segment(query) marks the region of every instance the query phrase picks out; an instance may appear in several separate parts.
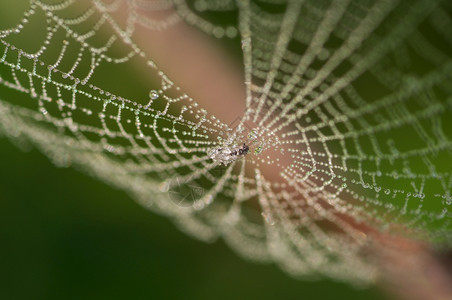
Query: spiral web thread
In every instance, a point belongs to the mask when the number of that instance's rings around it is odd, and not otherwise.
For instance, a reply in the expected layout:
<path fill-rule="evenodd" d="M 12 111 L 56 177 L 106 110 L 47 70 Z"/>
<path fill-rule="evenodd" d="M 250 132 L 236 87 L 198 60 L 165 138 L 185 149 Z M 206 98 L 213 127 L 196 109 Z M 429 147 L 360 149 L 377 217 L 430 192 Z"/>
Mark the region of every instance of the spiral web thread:
<path fill-rule="evenodd" d="M 213 240 L 220 236 L 237 252 L 252 260 L 277 262 L 283 269 L 297 276 L 325 276 L 357 284 L 370 282 L 378 276 L 378 268 L 362 251 L 374 241 L 346 220 L 351 218 L 383 230 L 402 224 L 405 235 L 426 240 L 436 245 L 449 245 L 451 240 L 451 139 L 452 9 L 449 1 L 419 0 L 415 1 L 370 0 L 314 1 L 252 0 L 236 1 L 128 1 L 127 24 L 120 24 L 112 15 L 123 6 L 122 1 L 49 1 L 30 2 L 19 23 L 0 32 L 0 130 L 15 141 L 31 141 L 60 166 L 77 165 L 105 182 L 130 192 L 140 203 L 154 211 L 170 216 L 183 231 L 203 240 Z M 165 30 L 183 21 L 216 38 L 241 42 L 247 96 L 245 112 L 238 125 L 224 124 L 172 82 L 134 41 L 135 26 L 143 26 L 150 30 Z M 146 65 L 147 70 L 155 79 L 150 89 L 131 96 L 95 79 L 100 69 L 132 66 L 137 62 Z M 281 167 L 280 182 L 269 180 L 256 166 L 270 164 Z M 38 45 L 25 44 L 29 28 L 41 28 L 43 33 Z M 167 12 L 166 18 L 150 19 L 141 11 Z M 188 200 L 177 191 L 184 187 L 196 192 Z M 245 154 L 243 143 L 250 148 Z"/>

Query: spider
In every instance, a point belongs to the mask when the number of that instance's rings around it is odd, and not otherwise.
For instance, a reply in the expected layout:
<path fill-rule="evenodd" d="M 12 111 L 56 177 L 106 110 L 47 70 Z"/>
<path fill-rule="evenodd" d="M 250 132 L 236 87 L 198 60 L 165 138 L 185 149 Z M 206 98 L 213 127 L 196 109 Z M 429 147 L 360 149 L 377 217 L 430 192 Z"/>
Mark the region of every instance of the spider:
<path fill-rule="evenodd" d="M 237 150 L 232 151 L 230 154 L 232 156 L 241 155 L 245 155 L 247 154 L 249 150 L 249 146 L 244 143 L 243 142 L 243 146 Z"/>
<path fill-rule="evenodd" d="M 214 150 L 209 153 L 210 158 L 217 162 L 221 164 L 226 165 L 238 159 L 239 156 L 245 156 L 249 151 L 249 146 L 244 143 L 243 142 L 243 146 L 235 150 L 231 150 L 227 148 L 218 148 Z"/>

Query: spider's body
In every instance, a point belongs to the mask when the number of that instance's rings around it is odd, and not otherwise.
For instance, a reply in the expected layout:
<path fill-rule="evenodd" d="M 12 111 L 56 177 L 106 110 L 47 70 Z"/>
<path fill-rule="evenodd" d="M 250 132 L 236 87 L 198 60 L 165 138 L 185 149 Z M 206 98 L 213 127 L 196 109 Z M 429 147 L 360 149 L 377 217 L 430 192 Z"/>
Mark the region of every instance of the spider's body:
<path fill-rule="evenodd" d="M 249 146 L 245 144 L 243 144 L 240 148 L 236 148 L 233 150 L 226 148 L 218 148 L 209 153 L 210 158 L 222 164 L 226 165 L 236 160 L 241 156 L 245 156 L 249 151 Z"/>
<path fill-rule="evenodd" d="M 243 144 L 243 146 L 237 150 L 232 151 L 230 154 L 232 156 L 241 155 L 245 155 L 247 154 L 249 150 L 249 146 L 245 144 Z"/>

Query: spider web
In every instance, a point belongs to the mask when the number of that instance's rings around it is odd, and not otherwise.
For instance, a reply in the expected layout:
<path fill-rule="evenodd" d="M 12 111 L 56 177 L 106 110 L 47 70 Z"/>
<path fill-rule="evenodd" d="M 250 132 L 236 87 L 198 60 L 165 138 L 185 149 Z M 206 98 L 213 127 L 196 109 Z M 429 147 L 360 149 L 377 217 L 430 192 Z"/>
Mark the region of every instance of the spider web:
<path fill-rule="evenodd" d="M 452 8 L 449 1 L 389 1 L 385 0 L 299 1 L 267 0 L 223 1 L 127 1 L 127 22 L 121 23 L 113 15 L 123 6 L 123 1 L 48 1 L 33 0 L 12 27 L 0 31 L 0 131 L 14 140 L 32 142 L 60 166 L 76 165 L 103 181 L 129 192 L 143 205 L 156 212 L 167 215 L 184 231 L 200 239 L 213 240 L 221 236 L 237 252 L 251 260 L 275 262 L 292 275 L 309 277 L 324 276 L 356 284 L 372 282 L 379 275 L 378 265 L 368 255 L 368 248 L 378 247 L 377 243 L 359 224 L 444 246 L 451 244 L 451 132 Z M 163 31 L 183 21 L 217 39 L 228 40 L 241 48 L 246 89 L 246 111 L 235 124 L 225 124 L 177 86 L 135 42 L 136 26 Z M 140 86 L 126 77 L 139 78 L 132 70 L 137 63 L 144 65 L 152 81 Z M 260 168 L 265 165 L 275 166 L 280 180 L 273 181 Z M 115 73 L 125 89 L 96 74 Z M 148 18 L 142 11 L 165 13 L 165 18 Z M 243 143 L 250 148 L 245 156 Z"/>

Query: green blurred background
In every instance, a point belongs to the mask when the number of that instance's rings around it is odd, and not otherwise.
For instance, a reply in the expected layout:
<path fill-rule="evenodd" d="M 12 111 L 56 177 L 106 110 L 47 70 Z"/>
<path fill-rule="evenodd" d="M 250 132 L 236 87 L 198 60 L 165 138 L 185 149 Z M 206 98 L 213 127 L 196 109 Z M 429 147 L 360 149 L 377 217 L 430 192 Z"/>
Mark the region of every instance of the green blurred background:
<path fill-rule="evenodd" d="M 220 241 L 213 244 L 207 244 L 193 239 L 178 231 L 170 221 L 141 207 L 122 191 L 110 187 L 72 168 L 57 168 L 44 156 L 35 149 L 24 152 L 14 145 L 7 139 L 1 137 L 0 142 L 0 271 L 0 299 L 215 299 L 385 299 L 376 289 L 357 290 L 347 285 L 330 281 L 304 282 L 289 277 L 273 265 L 261 265 L 243 261 Z"/>
<path fill-rule="evenodd" d="M 344 284 L 329 281 L 303 282 L 289 277 L 273 265 L 258 265 L 242 260 L 220 241 L 213 244 L 206 244 L 195 240 L 178 231 L 170 221 L 152 213 L 140 206 L 123 191 L 115 189 L 72 168 L 57 168 L 43 155 L 33 148 L 25 153 L 5 138 L 0 139 L 0 299 L 232 299 L 385 299 L 376 288 L 359 290 Z M 10 0 L 2 3 L 0 13 L 3 22 L 14 24 L 26 5 L 26 1 L 14 2 Z M 0 96 L 5 100 L 17 99 L 18 94 L 2 87 Z M 98 78 L 108 81 L 116 79 L 113 72 L 107 76 Z M 134 90 L 130 88 L 126 91 L 133 94 Z"/>

